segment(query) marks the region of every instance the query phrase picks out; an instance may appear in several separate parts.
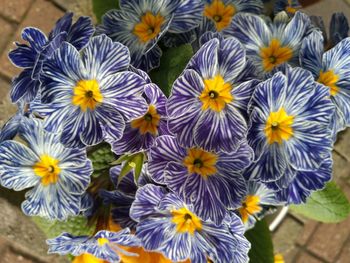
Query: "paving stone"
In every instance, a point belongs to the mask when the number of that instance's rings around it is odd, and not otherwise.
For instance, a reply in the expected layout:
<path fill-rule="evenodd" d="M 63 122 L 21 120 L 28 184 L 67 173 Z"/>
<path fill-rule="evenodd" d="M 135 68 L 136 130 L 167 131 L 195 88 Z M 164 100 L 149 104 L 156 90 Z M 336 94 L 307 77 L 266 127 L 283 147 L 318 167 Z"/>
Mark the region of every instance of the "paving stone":
<path fill-rule="evenodd" d="M 347 180 L 350 179 L 350 162 L 346 160 L 343 156 L 340 156 L 337 152 L 333 152 L 333 177 L 337 183 L 338 182 L 340 178 L 341 179 Z"/>
<path fill-rule="evenodd" d="M 345 244 L 337 261 L 335 262 L 338 263 L 348 263 L 350 259 L 350 238 Z"/>
<path fill-rule="evenodd" d="M 18 28 L 11 42 L 7 46 L 1 56 L 0 61 L 0 72 L 5 76 L 10 79 L 19 74 L 21 70 L 15 67 L 8 59 L 8 52 L 16 47 L 11 43 L 15 41 L 22 42 L 20 35 L 24 27 L 31 26 L 39 28 L 44 32 L 47 33 L 52 29 L 56 22 L 56 21 L 65 13 L 51 2 L 43 0 L 36 0 L 34 4 L 32 5 L 25 18 L 18 27 Z"/>
<path fill-rule="evenodd" d="M 27 11 L 30 7 L 33 0 L 18 0 L 14 1 L 4 0 L 0 0 L 0 4 L 1 8 L 0 10 L 0 14 L 14 21 L 19 22 L 20 22 Z"/>
<path fill-rule="evenodd" d="M 350 233 L 350 218 L 340 223 L 334 224 L 322 224 L 319 226 L 309 242 L 307 248 L 316 255 L 317 255 L 330 262 L 334 262 L 337 256 L 341 250 L 344 244 L 348 238 Z"/>
<path fill-rule="evenodd" d="M 1 34 L 0 43 L 0 50 L 3 50 L 6 46 L 9 39 L 13 33 L 13 32 L 15 29 L 14 25 L 13 25 L 2 18 L 0 16 L 0 36 Z M 1 6 L 1 2 L 0 4 Z"/>
<path fill-rule="evenodd" d="M 12 205 L 6 200 L 0 197 L 0 208 L 1 218 L 0 231 L 0 245 L 4 243 L 1 239 L 5 239 L 11 245 L 5 245 L 11 247 L 13 255 L 30 255 L 32 258 L 41 259 L 35 262 L 49 262 L 51 263 L 66 262 L 64 257 L 52 256 L 47 256 L 47 246 L 45 242 L 46 237 L 30 218 L 24 215 L 17 206 Z M 14 263 L 19 261 L 8 261 Z"/>
<path fill-rule="evenodd" d="M 296 262 L 299 263 L 317 263 L 324 262 L 320 260 L 311 255 L 306 252 L 302 252 L 302 253 L 298 258 Z"/>
<path fill-rule="evenodd" d="M 344 157 L 349 161 L 350 161 L 350 129 L 347 129 L 339 134 L 337 140 L 337 141 L 334 147 L 336 151 L 337 151 Z"/>
<path fill-rule="evenodd" d="M 95 16 L 93 12 L 92 1 L 90 0 L 81 0 L 77 1 L 67 0 L 51 0 L 54 2 L 59 6 L 63 8 L 64 10 L 68 10 L 74 12 L 76 16 L 81 16 L 81 15 L 85 16 L 89 16 L 95 21 L 96 21 Z"/>
<path fill-rule="evenodd" d="M 315 221 L 309 220 L 304 225 L 304 227 L 302 231 L 301 231 L 299 236 L 297 240 L 297 244 L 301 246 L 304 246 L 311 237 L 314 232 L 319 224 Z"/>
<path fill-rule="evenodd" d="M 284 257 L 287 262 L 291 262 L 295 255 L 297 254 L 298 250 L 295 244 L 295 240 L 296 240 L 300 232 L 303 228 L 303 226 L 293 218 L 287 215 L 283 222 L 273 234 L 273 239 L 274 249 L 276 253 L 281 253 Z"/>

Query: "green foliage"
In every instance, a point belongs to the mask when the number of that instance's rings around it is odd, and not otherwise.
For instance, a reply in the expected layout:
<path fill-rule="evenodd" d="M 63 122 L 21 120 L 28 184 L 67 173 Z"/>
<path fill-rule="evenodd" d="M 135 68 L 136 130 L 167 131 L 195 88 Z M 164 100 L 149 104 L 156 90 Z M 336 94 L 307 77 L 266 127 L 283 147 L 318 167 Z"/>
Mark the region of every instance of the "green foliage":
<path fill-rule="evenodd" d="M 249 230 L 245 233 L 246 238 L 250 241 L 251 245 L 251 249 L 249 252 L 250 263 L 274 263 L 274 254 L 273 245 L 270 232 L 267 224 L 265 220 L 260 220 L 262 221 L 258 221 L 253 229 Z"/>
<path fill-rule="evenodd" d="M 110 163 L 112 163 L 115 159 L 115 157 L 111 149 L 110 145 L 106 144 L 101 144 L 91 149 L 88 153 L 88 157 L 92 162 L 94 171 L 92 176 L 94 177 L 98 177 L 99 176 L 103 173 L 110 168 Z"/>
<path fill-rule="evenodd" d="M 53 221 L 49 220 L 39 217 L 33 217 L 32 219 L 38 226 L 46 235 L 49 238 L 53 238 L 59 236 L 62 232 L 67 232 L 73 235 L 92 235 L 94 231 L 95 227 L 94 226 L 90 226 L 90 228 L 87 224 L 87 220 L 86 218 L 82 216 L 77 216 L 79 217 L 74 217 L 70 218 L 66 221 Z"/>
<path fill-rule="evenodd" d="M 117 0 L 92 0 L 93 7 L 93 11 L 99 23 L 101 22 L 101 19 L 104 14 L 108 11 L 112 9 L 119 9 L 119 1 Z"/>
<path fill-rule="evenodd" d="M 193 51 L 191 45 L 187 44 L 175 48 L 171 48 L 164 51 L 163 49 L 163 54 L 160 63 L 160 67 L 150 72 L 150 76 L 153 82 L 157 84 L 162 90 L 166 96 L 169 96 L 172 86 L 174 82 L 180 75 L 191 58 L 193 54 Z"/>
<path fill-rule="evenodd" d="M 337 186 L 334 182 L 329 182 L 323 190 L 314 192 L 308 199 L 306 203 L 301 205 L 291 205 L 292 212 L 293 211 L 304 216 L 321 222 L 330 223 L 336 223 L 345 220 L 348 216 L 350 212 L 350 204 L 348 200 L 342 191 Z"/>
<path fill-rule="evenodd" d="M 134 176 L 135 184 L 137 184 L 139 177 L 141 173 L 145 157 L 145 155 L 142 151 L 138 153 L 130 155 L 127 154 L 122 156 L 117 160 L 110 164 L 115 165 L 116 165 L 124 163 L 119 176 L 118 179 L 118 185 L 123 178 L 123 177 L 127 175 L 133 168 L 134 170 Z"/>

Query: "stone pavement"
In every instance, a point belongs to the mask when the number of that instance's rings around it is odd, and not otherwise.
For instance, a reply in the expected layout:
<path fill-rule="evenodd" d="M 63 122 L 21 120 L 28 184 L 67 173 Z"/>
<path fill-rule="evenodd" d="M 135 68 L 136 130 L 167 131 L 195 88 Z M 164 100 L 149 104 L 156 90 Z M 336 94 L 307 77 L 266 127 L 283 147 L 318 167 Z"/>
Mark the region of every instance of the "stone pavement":
<path fill-rule="evenodd" d="M 11 78 L 20 72 L 7 59 L 7 52 L 13 48 L 13 41 L 20 41 L 20 34 L 23 27 L 28 26 L 40 27 L 46 33 L 51 29 L 57 19 L 64 14 L 64 9 L 74 10 L 81 14 L 91 15 L 91 5 L 89 0 L 72 1 L 68 0 L 12 0 L 0 0 L 0 99 L 0 125 L 16 110 L 9 102 L 8 96 Z M 307 263 L 315 263 L 319 262 L 328 263 L 350 263 L 350 219 L 338 224 L 323 224 L 308 220 L 296 215 L 289 213 L 285 220 L 273 234 L 273 239 L 275 247 L 275 251 L 284 255 L 286 262 Z M 23 197 L 22 193 L 16 195 L 4 189 L 0 189 L 0 263 L 12 263 L 21 262 L 26 263 L 65 262 L 65 258 L 47 257 L 44 235 L 29 218 L 24 216 L 18 207 Z M 334 175 L 337 182 L 350 197 L 350 129 L 341 135 L 335 148 L 334 156 Z M 306 11 L 329 17 L 332 11 L 341 10 L 350 14 L 348 6 L 340 0 L 323 0 L 312 6 L 308 7 Z"/>

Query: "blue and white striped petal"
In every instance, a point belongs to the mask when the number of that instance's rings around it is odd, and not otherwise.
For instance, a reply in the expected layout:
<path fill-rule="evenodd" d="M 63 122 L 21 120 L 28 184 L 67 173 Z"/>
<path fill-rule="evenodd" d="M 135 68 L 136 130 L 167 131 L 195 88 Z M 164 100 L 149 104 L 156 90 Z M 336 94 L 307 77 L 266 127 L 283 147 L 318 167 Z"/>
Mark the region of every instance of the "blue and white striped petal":
<path fill-rule="evenodd" d="M 167 111 L 169 116 L 177 116 L 189 111 L 189 110 L 195 106 L 198 108 L 200 107 L 200 102 L 198 98 L 204 88 L 204 84 L 202 79 L 200 75 L 194 70 L 190 69 L 191 70 L 185 70 L 181 76 L 174 82 L 170 96 L 167 103 Z"/>
<path fill-rule="evenodd" d="M 193 69 L 198 72 L 199 75 L 204 79 L 210 79 L 214 77 L 218 72 L 218 49 L 220 45 L 220 43 L 218 39 L 212 39 L 203 45 L 199 51 L 193 56 L 186 68 L 189 69 Z"/>
<path fill-rule="evenodd" d="M 300 170 L 308 171 L 317 169 L 329 154 L 332 148 L 333 141 L 331 137 L 331 131 L 329 130 L 327 125 L 323 125 L 319 123 L 310 121 L 301 122 L 294 122 L 293 126 L 293 137 L 285 144 L 287 153 L 288 153 L 290 163 L 295 169 Z"/>
<path fill-rule="evenodd" d="M 174 13 L 173 14 L 174 16 L 172 21 L 169 27 L 169 32 L 174 33 L 182 33 L 190 30 L 198 26 L 202 18 L 203 2 L 202 0 L 182 0 L 184 1 L 179 1 L 178 5 Z"/>
<path fill-rule="evenodd" d="M 36 60 L 37 52 L 32 48 L 24 44 L 22 44 L 16 43 L 17 48 L 9 52 L 8 56 L 11 62 L 16 66 L 22 68 L 31 68 L 33 67 Z"/>
<path fill-rule="evenodd" d="M 47 43 L 48 40 L 45 34 L 40 30 L 36 28 L 32 27 L 27 27 L 23 29 L 21 35 L 22 39 L 28 42 L 33 49 L 38 53 L 42 50 L 43 46 Z"/>
<path fill-rule="evenodd" d="M 86 69 L 89 73 L 89 78 L 96 79 L 101 83 L 105 77 L 127 69 L 129 65 L 130 61 L 130 57 L 128 48 L 120 43 L 116 42 L 113 42 L 110 38 L 105 35 L 98 35 L 100 36 L 93 37 L 87 46 L 84 50 L 82 58 L 84 64 Z"/>
<path fill-rule="evenodd" d="M 220 151 L 229 152 L 236 150 L 240 143 L 245 139 L 247 131 L 247 125 L 245 120 L 241 114 L 231 104 L 227 104 L 225 109 L 221 112 L 219 114 L 215 111 L 207 110 L 201 113 L 199 120 L 195 127 L 194 134 L 194 140 L 196 144 L 206 150 L 212 150 L 218 152 Z M 169 126 L 171 122 L 170 120 Z"/>
<path fill-rule="evenodd" d="M 40 182 L 40 178 L 34 174 L 32 167 L 39 159 L 39 158 L 32 150 L 17 142 L 13 141 L 6 141 L 0 144 L 0 182 L 3 187 L 9 188 L 18 191 L 35 186 L 36 184 Z"/>
<path fill-rule="evenodd" d="M 19 102 L 21 100 L 25 102 L 29 102 L 33 100 L 36 96 L 39 90 L 40 84 L 41 83 L 37 80 L 33 80 L 32 77 L 32 73 L 31 69 L 24 69 L 18 76 L 13 79 L 10 96 L 13 103 Z"/>
<path fill-rule="evenodd" d="M 251 55 L 260 50 L 261 47 L 268 45 L 271 38 L 271 32 L 269 28 L 263 19 L 260 16 L 239 13 L 234 16 L 234 17 L 232 22 L 228 28 L 223 31 L 225 35 L 230 36 L 234 36 L 242 42 L 246 48 L 247 55 Z"/>
<path fill-rule="evenodd" d="M 303 40 L 300 52 L 300 63 L 302 67 L 310 71 L 316 79 L 318 77 L 320 72 L 322 69 L 322 58 L 324 51 L 324 40 L 321 32 L 317 31 L 314 31 Z"/>
<path fill-rule="evenodd" d="M 151 184 L 147 184 L 139 189 L 136 193 L 135 200 L 132 205 L 130 211 L 130 217 L 134 220 L 138 222 L 140 222 L 145 217 L 153 213 L 163 197 L 165 196 L 166 192 L 165 188 Z"/>
<path fill-rule="evenodd" d="M 305 203 L 307 199 L 311 194 L 314 191 L 320 190 L 324 188 L 326 182 L 330 181 L 332 177 L 332 162 L 331 158 L 327 158 L 317 170 L 311 171 L 298 171 L 294 180 L 290 183 L 288 187 L 277 192 L 276 195 L 280 201 L 286 202 L 289 204 L 298 204 Z"/>
<path fill-rule="evenodd" d="M 156 138 L 154 146 L 150 150 L 148 166 L 149 171 L 153 180 L 158 183 L 163 184 L 165 183 L 164 178 L 164 170 L 169 162 L 173 161 L 177 161 L 182 158 L 186 157 L 186 152 L 178 143 L 175 137 L 166 135 Z"/>
<path fill-rule="evenodd" d="M 218 53 L 218 73 L 224 78 L 225 82 L 233 83 L 241 73 L 246 65 L 246 61 L 245 50 L 242 44 L 235 38 L 230 37 L 225 39 L 220 42 Z M 215 61 L 210 61 L 215 64 Z"/>
<path fill-rule="evenodd" d="M 29 191 L 25 194 L 26 199 L 21 206 L 22 210 L 26 215 L 31 216 L 39 216 L 51 220 L 55 219 L 63 221 L 72 216 L 77 216 L 81 209 L 81 194 L 75 194 L 71 193 L 64 187 L 59 183 L 52 185 L 45 186 L 41 184 L 37 184 L 34 188 Z"/>

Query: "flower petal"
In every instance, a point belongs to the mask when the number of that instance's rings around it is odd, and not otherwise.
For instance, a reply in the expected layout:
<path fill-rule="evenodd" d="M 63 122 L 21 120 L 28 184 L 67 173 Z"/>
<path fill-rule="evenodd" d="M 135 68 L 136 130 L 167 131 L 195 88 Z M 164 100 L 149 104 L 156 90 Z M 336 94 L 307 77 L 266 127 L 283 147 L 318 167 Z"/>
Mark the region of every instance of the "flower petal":
<path fill-rule="evenodd" d="M 84 50 L 82 59 L 86 69 L 89 73 L 90 78 L 100 81 L 106 77 L 128 68 L 130 61 L 129 51 L 127 47 L 117 42 L 113 42 L 110 38 L 105 35 L 101 35 L 92 38 L 88 45 Z"/>
<path fill-rule="evenodd" d="M 324 41 L 321 32 L 315 31 L 308 36 L 303 40 L 300 52 L 300 63 L 302 67 L 310 71 L 316 79 L 318 77 L 320 72 L 322 69 L 322 57 L 324 50 Z"/>
<path fill-rule="evenodd" d="M 40 177 L 36 176 L 32 167 L 38 160 L 38 157 L 35 153 L 25 146 L 17 142 L 13 141 L 4 141 L 0 146 L 0 181 L 2 186 L 16 191 L 20 191 L 24 189 L 32 187 L 40 181 Z"/>
<path fill-rule="evenodd" d="M 202 113 L 195 128 L 194 133 L 194 139 L 196 144 L 200 146 L 206 150 L 212 150 L 217 152 L 222 151 L 227 152 L 231 152 L 236 150 L 242 140 L 246 137 L 247 129 L 247 125 L 245 120 L 241 114 L 230 104 L 227 104 L 225 109 L 219 113 L 211 110 L 207 110 Z M 170 128 L 170 121 L 169 126 Z"/>
<path fill-rule="evenodd" d="M 176 162 L 184 158 L 186 154 L 185 149 L 180 146 L 177 141 L 175 137 L 166 135 L 157 138 L 154 145 L 150 150 L 150 156 L 148 164 L 148 168 L 151 175 L 152 179 L 159 183 L 164 184 L 164 170 L 169 162 L 174 161 Z"/>
<path fill-rule="evenodd" d="M 198 73 L 193 70 L 185 70 L 183 74 L 177 79 L 173 85 L 172 91 L 167 103 L 167 111 L 170 117 L 175 116 L 181 115 L 187 111 L 195 106 L 200 107 L 200 102 L 198 98 L 203 90 L 204 88 L 204 84 L 201 78 Z"/>

